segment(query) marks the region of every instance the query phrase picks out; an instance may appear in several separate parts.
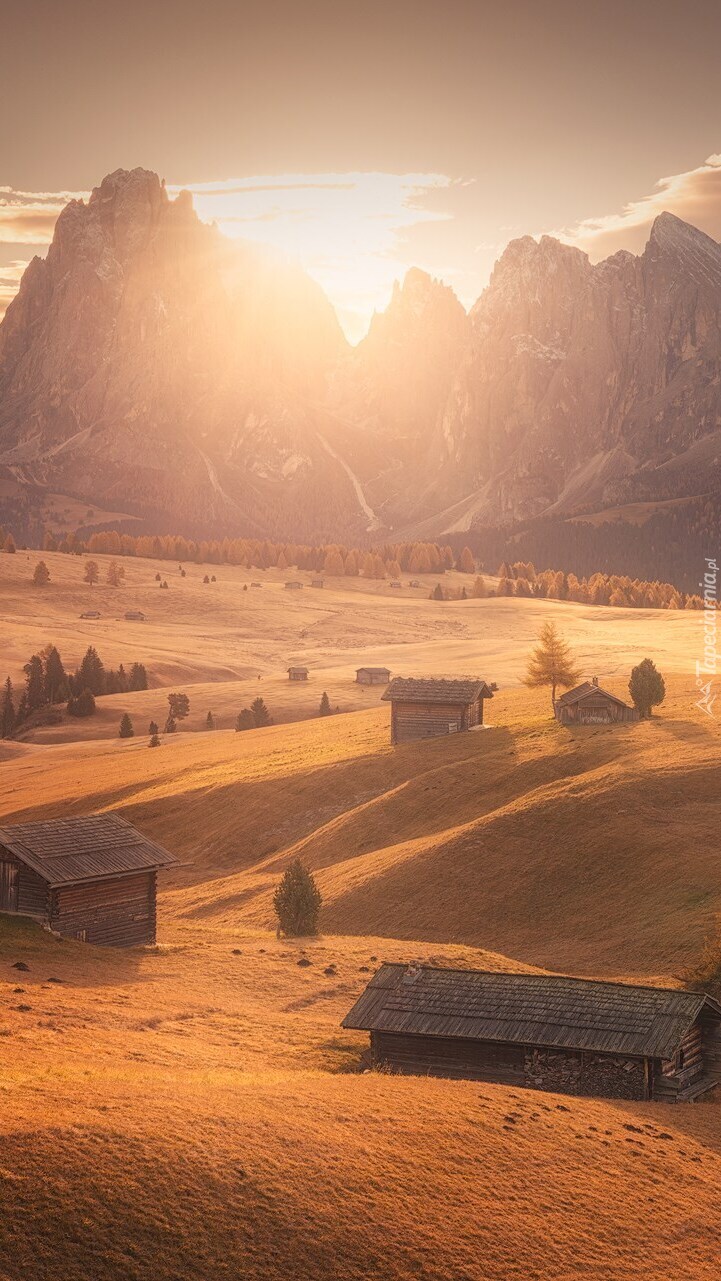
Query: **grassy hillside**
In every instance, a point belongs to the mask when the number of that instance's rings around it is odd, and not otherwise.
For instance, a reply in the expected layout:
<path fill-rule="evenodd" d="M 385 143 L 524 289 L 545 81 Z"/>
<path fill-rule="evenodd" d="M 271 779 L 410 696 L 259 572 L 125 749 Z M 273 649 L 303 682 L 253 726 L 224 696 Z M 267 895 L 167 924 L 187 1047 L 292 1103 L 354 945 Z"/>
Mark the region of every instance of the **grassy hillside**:
<path fill-rule="evenodd" d="M 315 1279 L 355 1278 L 502 1281 L 517 1277 L 549 1281 L 580 1276 L 620 1281 L 642 1274 L 653 1281 L 681 1272 L 703 1281 L 715 1277 L 719 1243 L 715 1209 L 720 1172 L 721 1109 L 595 1102 L 469 1083 L 347 1074 L 364 1038 L 337 1026 L 377 957 L 399 958 L 399 945 L 373 939 L 319 941 L 303 949 L 313 964 L 298 968 L 299 947 L 254 934 L 121 955 L 63 942 L 4 918 L 0 922 L 0 1043 L 5 1047 L 0 1097 L 3 1143 L 0 1164 L 0 1275 L 9 1280 L 171 1281 L 180 1276 Z M 446 948 L 421 953 L 442 963 L 504 967 L 503 958 Z M 24 973 L 10 968 L 18 959 L 31 967 Z"/>
<path fill-rule="evenodd" d="M 488 948 L 536 965 L 575 972 L 662 974 L 694 959 L 721 906 L 721 869 L 717 860 L 719 726 L 693 706 L 694 688 L 681 681 L 673 685 L 662 714 L 649 723 L 568 730 L 550 720 L 546 694 L 502 690 L 490 705 L 491 726 L 473 734 L 390 748 L 387 709 L 252 731 L 169 736 L 158 750 L 148 750 L 145 739 L 43 747 L 24 745 L 3 766 L 7 784 L 0 801 L 0 817 L 15 821 L 115 807 L 190 864 L 166 881 L 162 900 L 163 938 L 221 926 L 272 927 L 271 895 L 283 866 L 297 853 L 316 871 L 325 898 L 324 927 L 329 932 L 460 943 Z"/>

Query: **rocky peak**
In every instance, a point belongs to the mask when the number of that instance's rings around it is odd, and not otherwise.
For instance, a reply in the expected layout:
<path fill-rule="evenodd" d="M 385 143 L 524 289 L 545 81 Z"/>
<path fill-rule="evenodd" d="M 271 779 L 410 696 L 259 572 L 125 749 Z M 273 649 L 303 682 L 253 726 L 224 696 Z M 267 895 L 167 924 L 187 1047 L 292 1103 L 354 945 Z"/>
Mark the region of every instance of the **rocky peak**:
<path fill-rule="evenodd" d="M 684 278 L 690 278 L 698 285 L 710 285 L 714 288 L 721 287 L 721 245 L 705 233 L 668 211 L 664 211 L 654 220 L 644 254 L 645 259 L 653 263 L 668 260 L 683 264 Z"/>

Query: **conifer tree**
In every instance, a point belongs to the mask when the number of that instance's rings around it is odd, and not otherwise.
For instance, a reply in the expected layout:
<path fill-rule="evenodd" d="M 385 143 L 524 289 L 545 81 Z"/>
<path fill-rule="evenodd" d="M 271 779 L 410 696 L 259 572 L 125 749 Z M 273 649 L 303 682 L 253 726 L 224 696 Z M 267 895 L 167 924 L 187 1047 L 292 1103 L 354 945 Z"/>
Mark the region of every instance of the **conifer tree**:
<path fill-rule="evenodd" d="M 215 722 L 214 717 L 212 711 L 209 710 L 207 714 L 206 721 L 206 730 L 215 730 Z"/>
<path fill-rule="evenodd" d="M 155 721 L 152 721 L 149 723 L 149 727 L 148 731 L 150 736 L 156 735 L 157 736 L 159 732 L 159 727 Z"/>
<path fill-rule="evenodd" d="M 84 572 L 84 581 L 92 586 L 99 581 L 99 568 L 97 562 L 93 560 L 89 560 L 85 563 Z"/>
<path fill-rule="evenodd" d="M 33 576 L 33 585 L 44 586 L 50 581 L 50 573 L 46 564 L 42 559 L 36 564 Z"/>
<path fill-rule="evenodd" d="M 119 737 L 123 739 L 129 738 L 134 736 L 134 730 L 131 719 L 128 713 L 124 713 L 121 719 L 119 729 Z"/>
<path fill-rule="evenodd" d="M 166 734 L 170 734 L 175 733 L 177 729 L 177 725 L 175 720 L 172 714 L 169 714 L 166 721 L 164 729 Z"/>
<path fill-rule="evenodd" d="M 485 598 L 487 595 L 487 590 L 484 578 L 478 574 L 474 581 L 472 592 L 473 597 L 479 599 Z"/>
<path fill-rule="evenodd" d="M 295 859 L 286 870 L 275 892 L 273 903 L 278 922 L 278 932 L 290 937 L 317 935 L 319 911 L 322 903 L 322 897 L 312 875 L 299 859 Z"/>
<path fill-rule="evenodd" d="M 557 687 L 568 688 L 578 680 L 578 672 L 567 644 L 560 635 L 554 623 L 548 622 L 543 625 L 539 637 L 539 643 L 532 653 L 524 682 L 530 688 L 551 686 L 552 707 L 555 713 Z"/>
<path fill-rule="evenodd" d="M 14 704 L 12 683 L 10 677 L 8 676 L 3 688 L 2 700 L 0 702 L 0 738 L 8 738 L 12 733 L 16 723 L 16 714 Z"/>
<path fill-rule="evenodd" d="M 24 704 L 28 714 L 34 711 L 46 703 L 45 693 L 43 665 L 41 657 L 36 654 L 23 666 L 26 677 L 26 687 L 24 697 Z"/>
<path fill-rule="evenodd" d="M 44 661 L 44 671 L 43 675 L 45 700 L 49 703 L 54 704 L 67 701 L 69 694 L 69 682 L 59 653 L 56 647 L 51 645 L 43 652 L 42 657 Z"/>
<path fill-rule="evenodd" d="M 172 693 L 168 695 L 170 715 L 175 721 L 185 719 L 189 714 L 190 708 L 190 704 L 188 695 L 184 693 Z"/>
<path fill-rule="evenodd" d="M 106 676 L 104 666 L 94 646 L 89 646 L 82 660 L 76 680 L 76 688 L 82 691 L 88 689 L 95 697 L 106 693 Z"/>
<path fill-rule="evenodd" d="M 135 662 L 131 667 L 128 680 L 128 690 L 133 691 L 144 690 L 148 689 L 148 681 L 147 672 L 144 664 Z"/>
<path fill-rule="evenodd" d="M 155 747 L 159 746 L 161 741 L 156 730 L 156 732 L 151 734 L 148 745 L 151 747 Z"/>
<path fill-rule="evenodd" d="M 120 587 L 125 574 L 125 570 L 123 566 L 118 564 L 114 559 L 109 564 L 107 571 L 106 580 L 109 585 L 113 587 Z"/>
<path fill-rule="evenodd" d="M 263 699 L 259 695 L 251 704 L 251 710 L 256 728 L 270 725 L 272 721 Z"/>
<path fill-rule="evenodd" d="M 437 583 L 431 595 L 431 599 L 438 601 L 442 601 L 445 599 L 443 590 L 440 583 Z"/>
<path fill-rule="evenodd" d="M 331 708 L 328 695 L 326 691 L 324 691 L 321 698 L 319 708 L 319 714 L 321 717 L 331 715 Z"/>
<path fill-rule="evenodd" d="M 4 551 L 9 554 L 16 554 L 16 545 L 12 534 L 8 534 L 4 543 Z"/>
<path fill-rule="evenodd" d="M 476 568 L 474 556 L 470 548 L 466 546 L 462 550 L 458 559 L 456 568 L 461 572 L 468 573 L 475 573 Z"/>
<path fill-rule="evenodd" d="M 665 698 L 665 683 L 662 676 L 651 659 L 647 658 L 632 669 L 628 687 L 634 704 L 643 719 L 651 718 L 653 712 L 653 707 L 662 703 Z"/>
<path fill-rule="evenodd" d="M 244 708 L 238 715 L 236 722 L 236 732 L 243 731 L 255 728 L 256 724 L 253 712 L 248 708 Z"/>

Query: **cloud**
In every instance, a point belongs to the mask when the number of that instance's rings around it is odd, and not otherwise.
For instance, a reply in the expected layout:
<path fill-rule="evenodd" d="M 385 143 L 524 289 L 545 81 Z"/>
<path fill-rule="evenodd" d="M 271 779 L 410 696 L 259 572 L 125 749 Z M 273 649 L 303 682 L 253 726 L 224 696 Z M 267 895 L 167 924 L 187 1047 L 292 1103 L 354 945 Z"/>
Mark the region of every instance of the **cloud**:
<path fill-rule="evenodd" d="M 593 261 L 597 261 L 621 249 L 640 252 L 647 241 L 651 225 L 656 216 L 664 211 L 669 211 L 702 230 L 717 240 L 721 240 L 721 155 L 713 154 L 698 168 L 660 179 L 652 193 L 625 206 L 621 212 L 584 220 L 572 227 L 550 233 L 588 252 Z"/>
<path fill-rule="evenodd" d="M 0 243 L 44 245 L 51 241 L 55 222 L 60 212 L 71 199 L 83 198 L 89 193 L 63 192 L 52 193 L 44 192 L 33 193 L 15 190 L 3 185 L 0 189 Z"/>

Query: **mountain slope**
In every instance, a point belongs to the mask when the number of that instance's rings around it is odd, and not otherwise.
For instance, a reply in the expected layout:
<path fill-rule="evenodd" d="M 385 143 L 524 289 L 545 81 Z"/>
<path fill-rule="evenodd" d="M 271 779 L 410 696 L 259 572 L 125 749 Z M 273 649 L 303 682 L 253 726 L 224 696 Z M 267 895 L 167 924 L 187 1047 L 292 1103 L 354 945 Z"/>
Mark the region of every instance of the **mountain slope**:
<path fill-rule="evenodd" d="M 23 484 L 50 485 L 94 503 L 118 506 L 167 527 L 243 528 L 262 533 L 285 523 L 310 536 L 329 531 L 340 521 L 362 520 L 349 480 L 318 442 L 308 408 L 323 392 L 326 374 L 346 347 L 334 312 L 320 290 L 304 273 L 247 246 L 235 246 L 196 218 L 187 192 L 172 202 L 155 174 L 139 169 L 111 174 L 86 202 L 72 200 L 59 217 L 47 260 L 33 260 L 0 328 L 0 463 L 7 478 Z"/>

